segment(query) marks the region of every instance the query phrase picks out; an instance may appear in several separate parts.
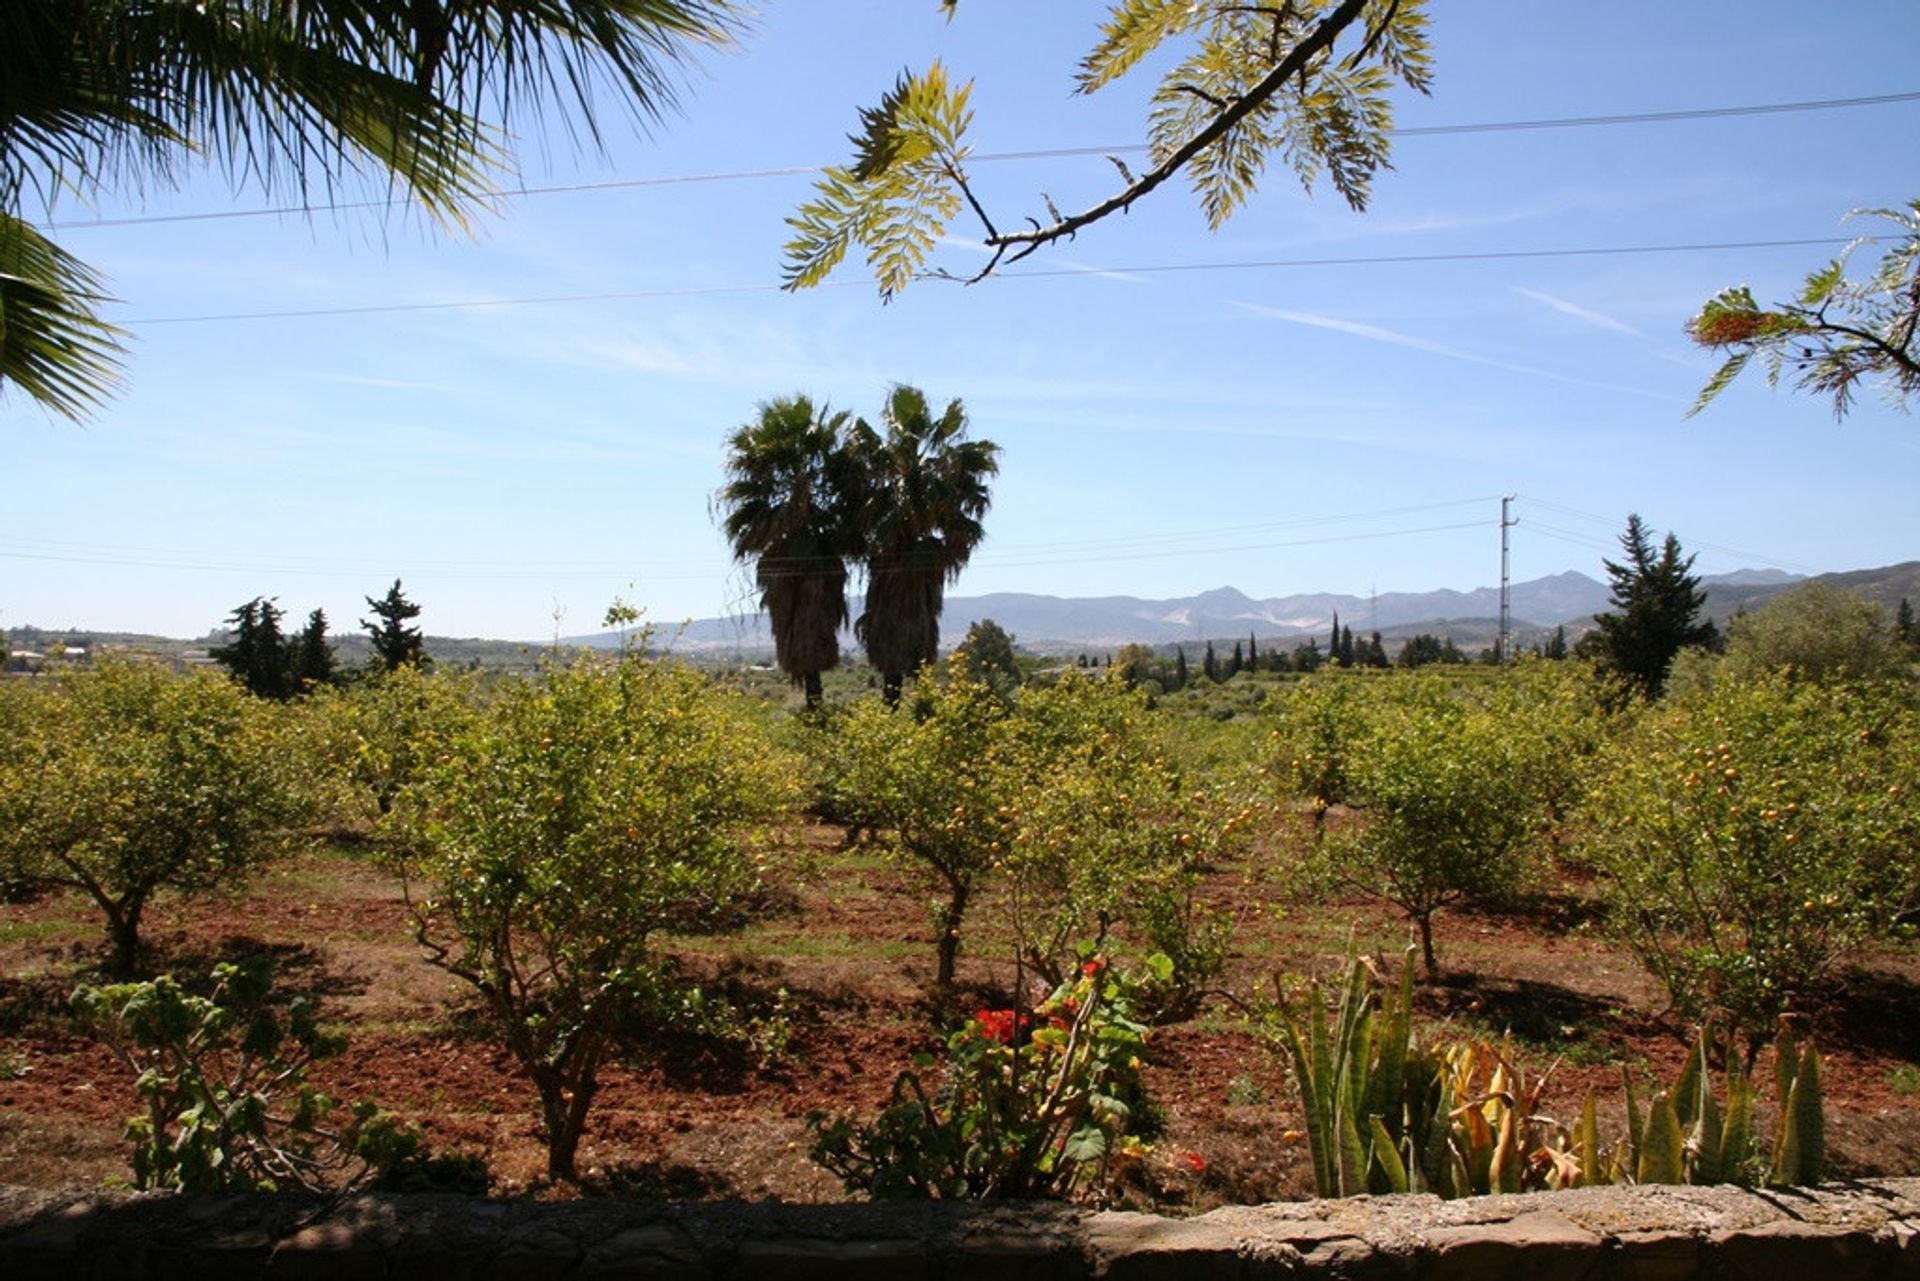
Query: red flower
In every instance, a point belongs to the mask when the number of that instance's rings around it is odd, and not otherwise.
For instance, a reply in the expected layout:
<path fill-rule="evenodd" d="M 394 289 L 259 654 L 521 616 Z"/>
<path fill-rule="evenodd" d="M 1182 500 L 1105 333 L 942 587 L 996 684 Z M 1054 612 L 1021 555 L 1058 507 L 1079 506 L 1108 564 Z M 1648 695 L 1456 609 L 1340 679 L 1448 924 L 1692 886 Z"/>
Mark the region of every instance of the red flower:
<path fill-rule="evenodd" d="M 1098 974 L 1105 966 L 1105 961 L 1100 957 L 1086 962 L 1083 967 L 1084 976 L 1092 977 Z"/>
<path fill-rule="evenodd" d="M 1200 1174 L 1205 1171 L 1206 1163 L 1204 1159 L 1197 1151 L 1187 1151 L 1184 1155 L 1185 1162 L 1193 1173 Z"/>
<path fill-rule="evenodd" d="M 975 1021 L 979 1026 L 981 1034 L 990 1040 L 1003 1044 L 1013 1044 L 1016 1026 L 1016 1014 L 1012 1009 L 990 1010 L 982 1008 L 976 1012 Z"/>

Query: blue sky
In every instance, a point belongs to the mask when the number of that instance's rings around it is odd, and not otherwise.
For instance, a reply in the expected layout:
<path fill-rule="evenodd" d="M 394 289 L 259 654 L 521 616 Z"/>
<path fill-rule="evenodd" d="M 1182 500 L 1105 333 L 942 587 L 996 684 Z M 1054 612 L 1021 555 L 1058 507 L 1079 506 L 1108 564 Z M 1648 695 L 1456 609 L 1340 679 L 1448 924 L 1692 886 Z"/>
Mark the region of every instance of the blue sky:
<path fill-rule="evenodd" d="M 207 173 L 180 190 L 62 211 L 63 243 L 107 274 L 135 340 L 124 392 L 83 429 L 0 394 L 6 457 L 0 514 L 0 623 L 199 635 L 253 595 L 275 596 L 294 619 L 319 606 L 345 631 L 398 575 L 433 633 L 527 639 L 592 630 L 617 593 L 661 623 L 750 610 L 753 598 L 711 520 L 726 434 L 768 397 L 801 392 L 871 416 L 895 380 L 965 402 L 976 432 L 1004 447 L 987 540 L 954 591 L 1177 596 L 1229 584 L 1256 596 L 1478 587 L 1498 581 L 1498 495 L 1516 493 L 1515 579 L 1574 569 L 1597 575 L 1629 510 L 1677 534 L 1707 572 L 1768 565 L 1815 573 L 1920 557 L 1920 424 L 1871 397 L 1837 425 L 1824 403 L 1743 379 L 1696 419 L 1682 416 L 1716 361 L 1689 348 L 1680 325 L 1712 291 L 1737 282 L 1779 298 L 1834 250 L 1821 246 L 1415 261 L 1405 259 L 1847 236 L 1844 212 L 1913 199 L 1920 103 L 1601 127 L 1406 136 L 1363 215 L 1274 171 L 1253 204 L 1212 234 L 1186 191 L 1168 187 L 1132 211 L 977 287 L 925 282 L 885 307 L 851 266 L 831 286 L 795 296 L 776 290 L 787 213 L 809 189 L 805 168 L 844 159 L 844 134 L 901 68 L 938 57 L 975 82 L 975 148 L 987 153 L 1138 143 L 1145 84 L 1078 101 L 1067 92 L 1101 6 L 970 0 L 947 25 L 932 0 L 821 0 L 769 5 L 736 51 L 703 59 L 677 116 L 644 137 L 611 112 L 607 154 L 576 147 L 559 126 L 522 142 L 522 182 L 531 186 L 710 177 L 511 198 L 468 239 L 365 211 L 86 227 L 86 220 L 259 209 L 273 202 Z M 1773 3 L 1558 5 L 1455 0 L 1435 6 L 1435 92 L 1399 100 L 1403 128 L 1747 106 L 1919 91 L 1920 6 L 1889 0 L 1821 7 Z M 1114 172 L 1094 157 L 981 163 L 980 188 L 1005 220 L 1105 195 Z M 565 296 L 571 301 L 378 312 L 353 309 Z M 942 259 L 958 271 L 982 261 L 963 222 Z"/>

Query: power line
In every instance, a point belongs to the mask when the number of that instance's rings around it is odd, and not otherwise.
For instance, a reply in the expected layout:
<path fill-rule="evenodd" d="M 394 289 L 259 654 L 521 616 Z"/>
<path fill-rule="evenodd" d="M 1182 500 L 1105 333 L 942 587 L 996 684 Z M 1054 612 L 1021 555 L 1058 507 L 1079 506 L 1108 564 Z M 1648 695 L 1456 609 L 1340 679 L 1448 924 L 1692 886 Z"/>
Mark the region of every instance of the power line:
<path fill-rule="evenodd" d="M 1711 551 L 1748 562 L 1810 574 L 1822 572 L 1813 566 L 1753 551 L 1689 538 L 1684 545 L 1693 549 Z M 1618 519 L 1597 514 L 1539 499 L 1522 497 L 1520 501 L 1565 515 L 1613 528 L 1621 526 Z M 1567 530 L 1557 530 L 1563 541 L 1578 542 L 1613 553 L 1618 539 L 1603 541 Z M 1554 527 L 1532 523 L 1529 528 L 1550 530 Z"/>
<path fill-rule="evenodd" d="M 376 572 L 371 562 L 342 562 L 302 556 L 279 562 L 230 553 L 184 549 L 127 548 L 26 538 L 9 540 L 13 546 L 0 546 L 0 559 L 278 576 L 364 577 Z M 1230 552 L 1372 540 L 1482 527 L 1484 520 L 1419 527 L 1366 531 L 1305 538 L 1211 543 L 1174 548 L 1128 549 L 1129 539 L 1015 545 L 1011 556 L 990 553 L 975 557 L 970 567 L 981 570 L 1209 555 Z M 504 567 L 493 561 L 462 562 L 439 560 L 411 563 L 407 576 L 431 580 L 506 581 L 593 581 L 640 572 L 644 580 L 727 581 L 733 571 L 715 574 L 704 562 L 652 562 L 670 569 L 647 569 L 633 562 L 604 562 L 588 568 L 571 559 L 564 570 L 533 563 Z M 1479 503 L 1487 499 L 1466 499 L 1261 525 L 1226 527 L 1165 535 L 1170 539 L 1210 539 L 1365 520 Z M 755 565 L 770 578 L 799 576 L 839 557 L 762 558 Z"/>
<path fill-rule="evenodd" d="M 1037 279 L 1075 276 L 1138 275 L 1379 265 L 1398 265 L 1609 256 L 1624 256 L 1846 245 L 1864 242 L 1876 243 L 1885 237 L 1816 237 L 1760 240 L 1389 255 L 1361 255 L 1217 262 L 1036 269 L 994 273 L 997 279 Z M 231 322 L 569 304 L 781 292 L 778 284 L 762 283 L 407 303 L 367 304 L 326 308 L 304 308 L 126 319 L 118 323 L 145 326 Z M 819 288 L 872 287 L 872 280 L 825 281 Z"/>
<path fill-rule="evenodd" d="M 1653 112 L 1419 126 L 1394 130 L 1396 137 L 1430 137 L 1647 124 L 1858 108 L 1920 101 L 1920 90 L 1890 94 Z M 167 215 L 141 215 L 70 222 L 49 221 L 40 225 L 47 230 L 82 230 L 372 210 L 392 210 L 411 206 L 410 199 L 389 199 L 280 206 L 257 209 L 206 211 Z M 825 165 L 778 167 L 520 187 L 497 193 L 502 199 L 806 176 L 823 172 Z M 1151 149 L 1147 144 L 1129 143 L 974 154 L 968 157 L 970 163 L 998 163 L 1144 153 Z"/>

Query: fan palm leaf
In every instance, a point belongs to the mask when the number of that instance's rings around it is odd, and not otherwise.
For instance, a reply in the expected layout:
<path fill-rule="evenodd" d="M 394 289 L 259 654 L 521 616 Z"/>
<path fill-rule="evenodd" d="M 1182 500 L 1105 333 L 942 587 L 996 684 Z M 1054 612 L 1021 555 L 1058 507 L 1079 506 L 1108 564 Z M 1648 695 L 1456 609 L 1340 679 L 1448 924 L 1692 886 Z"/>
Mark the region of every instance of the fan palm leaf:
<path fill-rule="evenodd" d="M 331 203 L 345 185 L 372 190 L 455 228 L 483 210 L 510 167 L 513 125 L 553 109 L 600 141 L 594 86 L 611 84 L 642 123 L 659 118 L 674 102 L 675 66 L 691 47 L 726 43 L 738 23 L 731 0 L 8 0 L 0 6 L 0 216 L 23 223 L 29 197 L 50 214 L 61 198 L 170 185 L 201 160 L 221 167 L 235 184 L 273 193 L 290 189 L 305 203 Z M 76 262 L 63 254 L 23 253 L 15 235 L 16 258 L 62 266 L 63 275 L 24 278 L 26 287 L 62 305 L 30 307 L 8 317 L 8 341 L 65 367 L 57 377 L 18 381 L 0 364 L 0 377 L 53 411 L 77 418 L 110 391 L 120 349 L 93 310 L 98 288 L 74 288 Z M 91 336 L 85 356 L 70 344 L 74 331 Z"/>
<path fill-rule="evenodd" d="M 865 532 L 866 600 L 854 629 L 873 667 L 882 673 L 888 698 L 896 698 L 905 677 L 936 657 L 945 586 L 955 580 L 985 536 L 982 520 L 990 504 L 989 480 L 998 473 L 998 445 L 968 439 L 965 409 L 957 398 L 935 419 L 923 392 L 902 384 L 890 392 L 884 413 L 885 435 L 860 422 L 852 433 L 852 450 L 864 479 L 860 525 Z"/>
<path fill-rule="evenodd" d="M 740 562 L 753 561 L 762 607 L 769 613 L 778 667 L 806 691 L 810 707 L 820 699 L 820 675 L 839 664 L 838 634 L 848 621 L 846 552 L 851 548 L 848 458 L 840 446 L 849 418 L 801 396 L 772 400 L 761 406 L 757 420 L 736 430 L 730 438 L 725 484 L 716 497 L 723 530 Z"/>

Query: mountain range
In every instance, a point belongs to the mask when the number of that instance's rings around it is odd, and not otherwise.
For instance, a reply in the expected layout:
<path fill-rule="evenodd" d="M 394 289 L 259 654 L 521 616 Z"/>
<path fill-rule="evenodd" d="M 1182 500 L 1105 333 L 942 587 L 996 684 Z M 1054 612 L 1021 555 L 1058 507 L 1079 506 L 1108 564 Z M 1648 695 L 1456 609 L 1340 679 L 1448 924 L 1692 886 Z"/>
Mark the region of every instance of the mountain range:
<path fill-rule="evenodd" d="M 942 645 L 956 644 L 973 623 L 989 618 L 1015 637 L 1022 648 L 1044 651 L 1113 647 L 1131 642 L 1158 646 L 1255 636 L 1261 640 L 1294 641 L 1326 636 L 1335 617 L 1361 637 L 1377 629 L 1389 643 L 1424 631 L 1450 638 L 1464 646 L 1490 643 L 1498 628 L 1498 587 L 1357 595 L 1314 593 L 1256 599 L 1230 586 L 1187 597 L 1162 600 L 1115 596 L 1085 598 L 1018 593 L 947 597 L 941 624 Z M 1522 646 L 1562 625 L 1574 637 L 1609 607 L 1609 586 L 1579 572 L 1569 571 L 1510 585 L 1512 627 Z M 769 651 L 772 644 L 764 613 L 659 626 L 655 635 L 676 650 L 695 653 Z M 1706 614 L 1721 622 L 1804 578 L 1771 568 L 1701 577 L 1708 592 Z M 1820 581 L 1854 590 L 1893 607 L 1901 597 L 1920 598 L 1920 560 L 1889 567 L 1818 576 Z M 617 642 L 610 634 L 569 638 L 572 643 L 600 646 Z M 850 610 L 856 617 L 863 606 L 855 597 Z"/>

